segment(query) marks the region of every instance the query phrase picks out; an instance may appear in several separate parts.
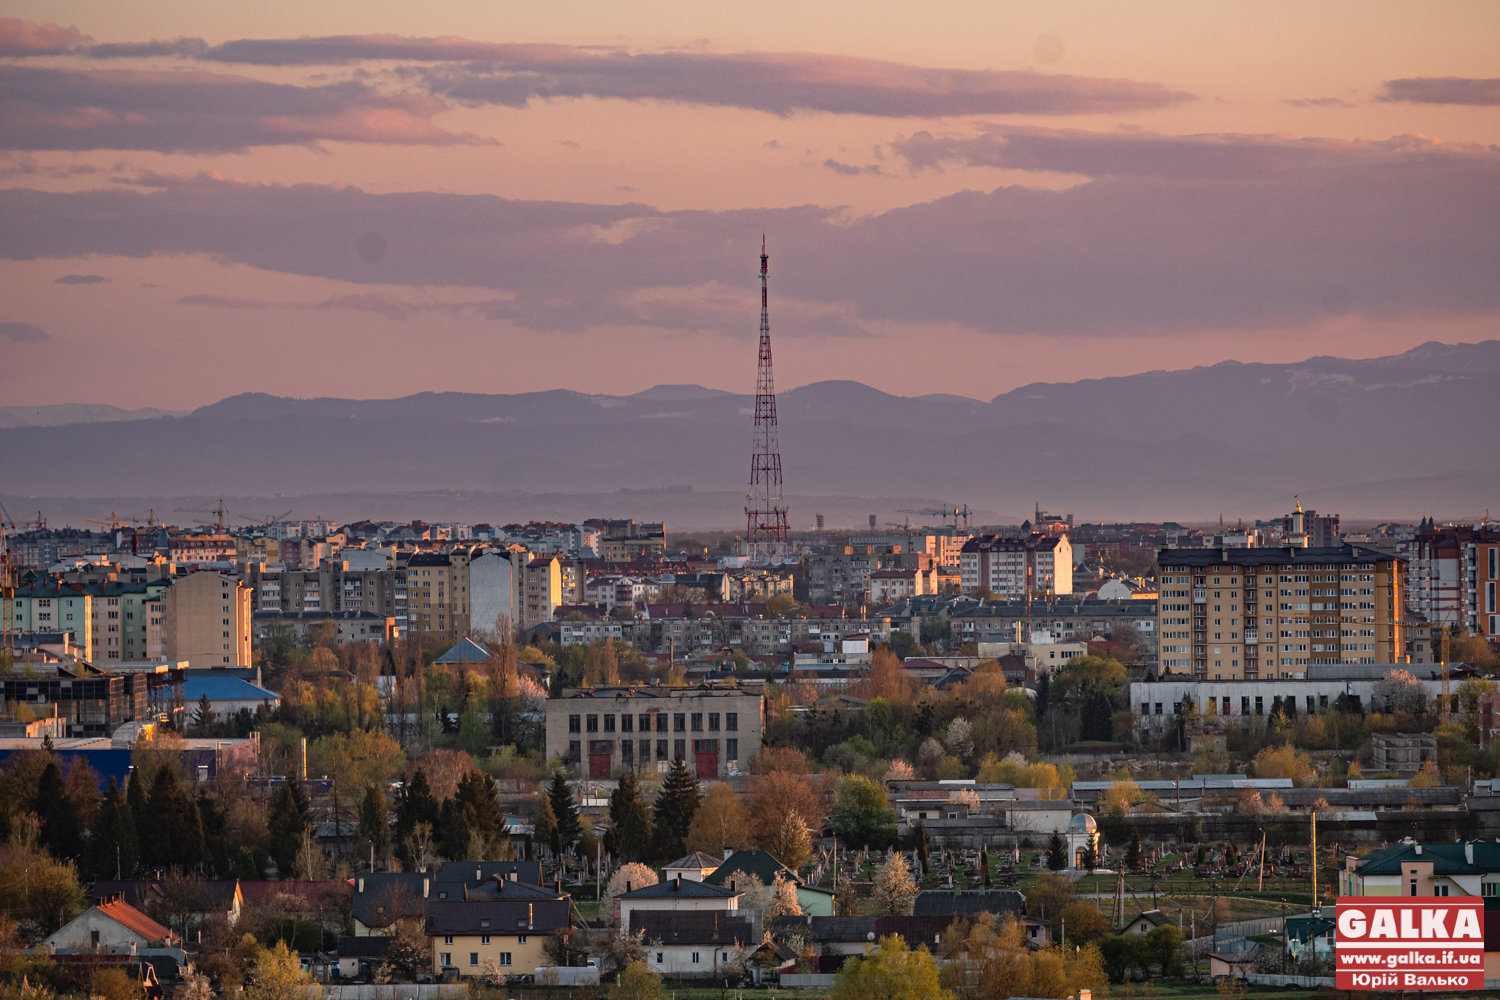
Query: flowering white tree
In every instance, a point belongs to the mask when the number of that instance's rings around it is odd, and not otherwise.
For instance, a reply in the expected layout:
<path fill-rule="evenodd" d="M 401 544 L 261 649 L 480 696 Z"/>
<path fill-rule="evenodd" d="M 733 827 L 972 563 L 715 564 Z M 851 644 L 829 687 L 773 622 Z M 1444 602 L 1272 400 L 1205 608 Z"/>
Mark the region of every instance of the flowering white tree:
<path fill-rule="evenodd" d="M 658 884 L 659 880 L 655 870 L 643 864 L 631 862 L 623 865 L 613 873 L 606 884 L 604 897 L 601 901 L 600 912 L 608 926 L 618 925 L 619 919 L 617 897 L 625 893 L 627 884 L 633 890 Z"/>
<path fill-rule="evenodd" d="M 918 889 L 902 853 L 894 850 L 877 869 L 872 889 L 872 897 L 883 915 L 905 915 L 909 914 Z"/>
<path fill-rule="evenodd" d="M 908 781 L 916 779 L 915 771 L 910 763 L 898 758 L 891 761 L 887 771 L 884 776 L 884 781 Z"/>
<path fill-rule="evenodd" d="M 973 753 L 973 735 L 972 726 L 969 721 L 961 717 L 957 717 L 952 720 L 947 728 L 945 736 L 945 742 L 950 752 L 961 758 L 968 758 Z"/>

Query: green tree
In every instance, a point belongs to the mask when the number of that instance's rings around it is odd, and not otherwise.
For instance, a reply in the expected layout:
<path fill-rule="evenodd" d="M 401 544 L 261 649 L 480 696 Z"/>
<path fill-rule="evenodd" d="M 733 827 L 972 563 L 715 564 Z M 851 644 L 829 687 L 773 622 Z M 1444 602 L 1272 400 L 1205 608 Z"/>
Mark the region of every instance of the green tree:
<path fill-rule="evenodd" d="M 206 738 L 211 735 L 216 719 L 216 713 L 206 692 L 201 697 L 194 714 L 190 727 L 195 736 Z"/>
<path fill-rule="evenodd" d="M 1107 974 L 1113 982 L 1122 983 L 1137 969 L 1145 969 L 1150 959 L 1150 955 L 1145 939 L 1134 934 L 1105 935 L 1095 942 L 1101 953 Z"/>
<path fill-rule="evenodd" d="M 383 789 L 377 785 L 371 785 L 367 790 L 361 805 L 358 835 L 365 851 L 373 850 L 375 856 L 384 856 L 389 846 L 388 804 Z"/>
<path fill-rule="evenodd" d="M 136 827 L 126 799 L 111 775 L 89 850 L 91 871 L 98 879 L 127 878 L 134 874 L 138 861 Z"/>
<path fill-rule="evenodd" d="M 929 861 L 931 846 L 930 835 L 926 828 L 924 823 L 919 820 L 913 831 L 912 838 L 914 842 L 917 863 L 919 867 L 917 874 L 919 877 L 930 870 Z"/>
<path fill-rule="evenodd" d="M 193 867 L 208 859 L 200 813 L 195 802 L 179 778 L 175 767 L 165 766 L 157 770 L 142 823 L 143 831 L 139 844 L 142 857 L 146 864 L 163 868 L 178 866 Z"/>
<path fill-rule="evenodd" d="M 1054 871 L 1064 871 L 1068 866 L 1067 848 L 1059 832 L 1054 830 L 1049 839 L 1047 849 L 1047 866 Z"/>
<path fill-rule="evenodd" d="M 581 824 L 576 803 L 571 789 L 562 771 L 558 770 L 554 774 L 547 793 L 557 830 L 557 852 L 560 853 L 577 841 L 581 833 Z"/>
<path fill-rule="evenodd" d="M 1146 862 L 1138 826 L 1131 826 L 1131 838 L 1125 852 L 1124 864 L 1127 869 L 1134 870 L 1142 868 Z"/>
<path fill-rule="evenodd" d="M 1146 949 L 1152 961 L 1154 961 L 1163 977 L 1180 975 L 1182 971 L 1181 949 L 1184 942 L 1184 935 L 1179 928 L 1171 924 L 1165 924 L 1155 928 L 1145 936 Z"/>
<path fill-rule="evenodd" d="M 902 936 L 891 935 L 881 939 L 876 950 L 866 957 L 851 957 L 837 974 L 831 993 L 832 1000 L 952 1000 L 952 994 L 941 987 L 937 964 L 925 946 L 911 952 Z"/>
<path fill-rule="evenodd" d="M 1080 900 L 1065 905 L 1051 920 L 1051 932 L 1055 941 L 1063 942 L 1063 931 L 1066 930 L 1066 947 L 1070 949 L 1083 946 L 1113 931 L 1109 919 L 1091 903 Z"/>
<path fill-rule="evenodd" d="M 622 776 L 616 790 L 610 796 L 610 821 L 614 830 L 619 855 L 624 862 L 644 861 L 649 852 L 652 836 L 652 824 L 647 804 L 641 792 L 635 771 L 627 769 Z"/>
<path fill-rule="evenodd" d="M 304 836 L 307 831 L 310 803 L 299 782 L 288 781 L 277 789 L 272 797 L 267 816 L 269 839 L 269 852 L 283 880 L 294 878 L 298 854 L 302 850 Z"/>
<path fill-rule="evenodd" d="M 297 954 L 289 950 L 284 941 L 277 941 L 273 947 L 260 952 L 251 971 L 252 987 L 247 991 L 251 1000 L 299 1000 L 302 994 L 302 987 L 311 982 L 311 977 L 302 971 Z"/>
<path fill-rule="evenodd" d="M 560 835 L 556 817 L 552 809 L 549 796 L 541 796 L 535 826 L 534 836 L 537 842 L 544 844 L 549 848 L 554 856 L 560 853 L 561 847 Z"/>
<path fill-rule="evenodd" d="M 673 764 L 655 801 L 653 820 L 656 855 L 664 859 L 674 859 L 685 854 L 686 837 L 698 805 L 697 780 L 687 768 L 685 763 L 680 757 Z"/>
<path fill-rule="evenodd" d="M 413 841 L 419 827 L 424 827 L 428 837 L 441 827 L 440 806 L 433 795 L 425 772 L 419 767 L 402 789 L 396 809 L 395 849 L 407 871 L 420 867 L 421 860 L 414 851 Z"/>
<path fill-rule="evenodd" d="M 60 769 L 54 760 L 47 763 L 38 781 L 36 798 L 31 807 L 41 821 L 41 842 L 59 860 L 75 860 L 81 851 L 78 817 L 72 801 L 68 796 Z"/>
<path fill-rule="evenodd" d="M 1099 867 L 1099 863 L 1098 852 L 1096 846 L 1096 842 L 1094 838 L 1090 838 L 1085 844 L 1082 854 L 1080 867 L 1086 872 L 1090 873 Z"/>
<path fill-rule="evenodd" d="M 631 961 L 620 973 L 616 983 L 609 991 L 610 1000 L 659 1000 L 663 994 L 662 981 L 659 975 L 642 961 Z"/>
<path fill-rule="evenodd" d="M 982 886 L 986 889 L 990 889 L 992 885 L 991 864 L 987 849 L 987 845 L 982 847 L 979 862 L 980 862 Z"/>
<path fill-rule="evenodd" d="M 896 815 L 889 803 L 889 793 L 883 785 L 864 775 L 851 773 L 839 779 L 835 793 L 835 801 L 830 820 L 832 828 L 842 843 L 852 848 L 887 848 L 896 840 Z"/>
<path fill-rule="evenodd" d="M 473 828 L 487 839 L 504 835 L 506 830 L 504 817 L 499 805 L 498 788 L 494 777 L 485 772 L 476 769 L 468 772 L 459 782 L 455 797 L 471 811 Z"/>

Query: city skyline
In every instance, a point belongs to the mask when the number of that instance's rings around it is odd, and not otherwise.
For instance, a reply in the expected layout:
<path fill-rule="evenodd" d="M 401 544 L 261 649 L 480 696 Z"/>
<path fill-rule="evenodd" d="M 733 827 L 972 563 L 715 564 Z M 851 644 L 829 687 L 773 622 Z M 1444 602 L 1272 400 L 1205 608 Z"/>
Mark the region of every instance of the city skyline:
<path fill-rule="evenodd" d="M 778 263 L 778 366 L 785 386 L 846 377 L 901 396 L 946 392 L 986 399 L 1022 385 L 1210 364 L 1390 355 L 1424 343 L 1488 340 L 1500 300 L 1482 261 L 1496 257 L 1500 75 L 1491 46 L 1500 12 L 1473 6 L 1328 5 L 1236 11 L 1172 4 L 1108 7 L 948 4 L 915 17 L 896 4 L 853 12 L 839 5 L 708 12 L 670 4 L 548 8 L 490 7 L 255 8 L 18 2 L 0 28 L 6 150 L 0 160 L 0 279 L 9 300 L 0 318 L 1 390 L 13 405 L 90 402 L 186 409 L 242 392 L 382 399 L 426 390 L 484 392 L 509 384 L 624 394 L 675 382 L 745 393 L 754 382 L 755 254 L 763 229 Z M 142 396 L 144 379 L 170 388 L 171 406 Z M 943 361 L 898 361 L 918 349 Z"/>

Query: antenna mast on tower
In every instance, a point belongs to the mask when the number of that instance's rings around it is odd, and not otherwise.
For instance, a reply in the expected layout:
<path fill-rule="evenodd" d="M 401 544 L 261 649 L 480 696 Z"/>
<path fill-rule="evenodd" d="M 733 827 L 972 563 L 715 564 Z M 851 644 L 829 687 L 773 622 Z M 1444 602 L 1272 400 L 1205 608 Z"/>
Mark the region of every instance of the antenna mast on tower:
<path fill-rule="evenodd" d="M 763 236 L 760 276 L 762 286 L 759 347 L 750 489 L 747 495 L 747 543 L 751 555 L 780 553 L 788 540 L 787 510 L 782 496 L 782 467 L 779 449 L 776 408 L 768 314 L 768 257 Z"/>

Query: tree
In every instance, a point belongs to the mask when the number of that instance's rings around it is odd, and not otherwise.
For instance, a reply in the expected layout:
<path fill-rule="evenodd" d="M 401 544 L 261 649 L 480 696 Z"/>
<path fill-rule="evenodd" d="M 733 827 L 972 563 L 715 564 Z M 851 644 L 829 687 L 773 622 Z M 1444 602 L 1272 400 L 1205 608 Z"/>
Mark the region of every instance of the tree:
<path fill-rule="evenodd" d="M 180 865 L 192 867 L 208 859 L 200 814 L 196 804 L 178 777 L 176 767 L 164 766 L 157 770 L 142 823 L 143 831 L 140 842 L 140 852 L 146 864 L 167 868 Z"/>
<path fill-rule="evenodd" d="M 548 796 L 540 796 L 540 802 L 534 828 L 534 836 L 536 841 L 547 846 L 554 856 L 560 853 L 561 847 L 558 824 Z"/>
<path fill-rule="evenodd" d="M 191 730 L 197 736 L 206 738 L 210 736 L 217 719 L 217 715 L 206 692 L 201 697 L 194 714 L 191 724 Z"/>
<path fill-rule="evenodd" d="M 982 846 L 979 860 L 982 884 L 985 889 L 989 889 L 992 885 L 991 864 L 987 849 L 987 845 Z"/>
<path fill-rule="evenodd" d="M 889 803 L 889 793 L 883 785 L 864 775 L 850 774 L 839 779 L 835 792 L 835 802 L 830 819 L 833 830 L 841 842 L 850 847 L 886 848 L 895 842 L 896 834 L 896 815 Z"/>
<path fill-rule="evenodd" d="M 359 836 L 361 843 L 366 850 L 373 851 L 375 856 L 384 856 L 389 845 L 388 805 L 384 792 L 379 785 L 371 785 L 366 791 L 361 807 L 359 825 Z"/>
<path fill-rule="evenodd" d="M 776 872 L 763 912 L 763 924 L 772 925 L 777 918 L 783 916 L 797 916 L 803 913 L 797 893 L 797 884 L 783 872 Z"/>
<path fill-rule="evenodd" d="M 1046 919 L 1059 913 L 1074 897 L 1074 886 L 1068 878 L 1050 871 L 1041 873 L 1033 884 L 1031 890 L 1026 893 L 1029 909 L 1034 910 L 1033 915 Z"/>
<path fill-rule="evenodd" d="M 188 966 L 182 971 L 181 982 L 171 994 L 172 1000 L 214 1000 L 215 996 L 208 976 L 198 971 L 192 966 Z"/>
<path fill-rule="evenodd" d="M 660 1000 L 663 994 L 661 977 L 641 960 L 630 961 L 619 975 L 616 984 L 611 988 L 609 996 L 613 1000 Z"/>
<path fill-rule="evenodd" d="M 1130 870 L 1136 870 L 1144 867 L 1145 861 L 1144 851 L 1138 826 L 1131 826 L 1131 837 L 1125 853 L 1124 862 L 1126 868 Z"/>
<path fill-rule="evenodd" d="M 748 801 L 750 835 L 753 843 L 765 846 L 774 841 L 779 833 L 788 813 L 794 812 L 800 815 L 809 827 L 821 829 L 826 815 L 826 807 L 820 793 L 806 777 L 777 770 L 754 779 Z"/>
<path fill-rule="evenodd" d="M 71 799 L 67 795 L 60 769 L 55 761 L 50 761 L 42 772 L 37 787 L 37 793 L 32 808 L 41 820 L 40 842 L 58 859 L 77 859 L 81 849 L 78 818 Z"/>
<path fill-rule="evenodd" d="M 1047 867 L 1054 871 L 1062 871 L 1067 869 L 1068 863 L 1067 848 L 1062 837 L 1055 828 L 1048 841 L 1047 852 Z"/>
<path fill-rule="evenodd" d="M 647 805 L 640 791 L 638 780 L 634 771 L 627 769 L 622 775 L 618 786 L 610 797 L 610 822 L 614 831 L 618 853 L 624 861 L 643 861 L 649 853 L 652 836 L 652 825 Z"/>
<path fill-rule="evenodd" d="M 1254 758 L 1251 774 L 1256 778 L 1290 778 L 1299 788 L 1315 784 L 1317 774 L 1306 752 L 1289 745 L 1264 747 Z"/>
<path fill-rule="evenodd" d="M 133 874 L 138 863 L 136 829 L 126 799 L 111 776 L 89 848 L 91 870 L 97 878 L 126 878 Z"/>
<path fill-rule="evenodd" d="M 1066 944 L 1067 948 L 1080 947 L 1113 931 L 1110 920 L 1091 903 L 1080 900 L 1065 905 L 1051 920 L 1051 931 L 1054 940 L 1062 942 L 1064 928 L 1066 931 Z"/>
<path fill-rule="evenodd" d="M 1185 936 L 1179 928 L 1171 924 L 1165 924 L 1155 928 L 1145 936 L 1146 949 L 1151 958 L 1157 965 L 1163 977 L 1181 975 L 1181 952 Z"/>
<path fill-rule="evenodd" d="M 937 965 L 925 946 L 911 952 L 902 936 L 891 935 L 881 939 L 876 950 L 866 957 L 851 957 L 836 975 L 831 994 L 832 1000 L 952 1000 L 952 994 L 942 988 Z"/>
<path fill-rule="evenodd" d="M 1099 867 L 1099 861 L 1095 838 L 1091 837 L 1086 842 L 1082 854 L 1080 867 L 1086 872 L 1090 873 Z"/>
<path fill-rule="evenodd" d="M 414 982 L 418 974 L 430 970 L 432 961 L 431 947 L 423 928 L 421 918 L 406 917 L 395 921 L 386 955 L 374 978 L 377 983 Z"/>
<path fill-rule="evenodd" d="M 808 864 L 812 857 L 812 847 L 807 825 L 798 813 L 792 811 L 786 815 L 781 828 L 776 837 L 767 846 L 768 851 L 784 865 L 795 872 Z"/>
<path fill-rule="evenodd" d="M 657 885 L 659 880 L 655 870 L 644 864 L 632 862 L 621 866 L 612 873 L 605 887 L 605 894 L 600 904 L 600 913 L 607 926 L 613 926 L 618 923 L 619 915 L 616 911 L 616 899 L 625 892 Z"/>
<path fill-rule="evenodd" d="M 1385 677 L 1374 685 L 1372 700 L 1377 709 L 1390 712 L 1408 712 L 1419 714 L 1425 709 L 1426 695 L 1421 682 L 1408 671 L 1402 668 L 1396 668 L 1388 672 Z"/>
<path fill-rule="evenodd" d="M 877 867 L 872 889 L 872 897 L 879 912 L 884 915 L 905 915 L 909 913 L 918 891 L 903 854 L 898 851 L 891 851 L 883 863 Z"/>
<path fill-rule="evenodd" d="M 655 801 L 653 819 L 656 856 L 666 859 L 674 859 L 686 853 L 685 841 L 698 805 L 697 781 L 680 757 L 673 764 Z"/>
<path fill-rule="evenodd" d="M 557 852 L 560 853 L 577 841 L 581 833 L 581 825 L 577 807 L 570 787 L 562 771 L 558 770 L 554 772 L 547 794 L 557 829 Z"/>
<path fill-rule="evenodd" d="M 1104 967 L 1110 979 L 1115 982 L 1123 982 L 1137 969 L 1145 969 L 1150 959 L 1150 953 L 1144 938 L 1131 934 L 1120 934 L 1101 937 L 1095 944 L 1102 956 Z"/>
<path fill-rule="evenodd" d="M 284 941 L 277 941 L 273 947 L 260 952 L 251 973 L 252 985 L 248 992 L 251 1000 L 298 1000 L 301 996 L 301 987 L 311 982 L 311 977 L 302 971 L 297 954 L 289 950 Z"/>
<path fill-rule="evenodd" d="M 748 817 L 742 797 L 726 783 L 714 782 L 701 799 L 689 829 L 685 847 L 687 852 L 700 851 L 718 856 L 723 849 L 740 850 L 750 845 L 747 831 Z"/>
<path fill-rule="evenodd" d="M 304 835 L 307 831 L 310 804 L 298 781 L 288 781 L 277 789 L 271 799 L 268 814 L 269 852 L 283 880 L 293 878 L 297 869 L 298 854 L 302 849 Z"/>
<path fill-rule="evenodd" d="M 476 769 L 470 771 L 459 783 L 455 798 L 471 815 L 470 823 L 473 829 L 487 839 L 507 836 L 505 820 L 498 801 L 498 789 L 494 776 Z"/>

